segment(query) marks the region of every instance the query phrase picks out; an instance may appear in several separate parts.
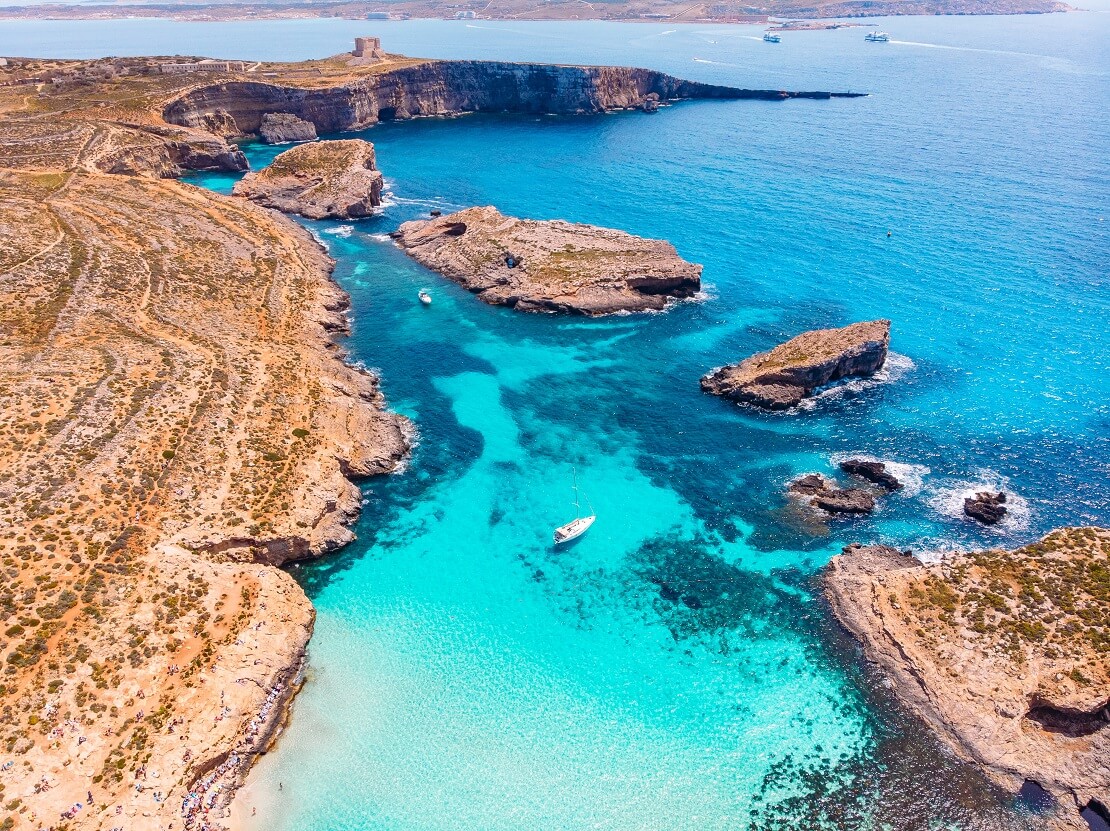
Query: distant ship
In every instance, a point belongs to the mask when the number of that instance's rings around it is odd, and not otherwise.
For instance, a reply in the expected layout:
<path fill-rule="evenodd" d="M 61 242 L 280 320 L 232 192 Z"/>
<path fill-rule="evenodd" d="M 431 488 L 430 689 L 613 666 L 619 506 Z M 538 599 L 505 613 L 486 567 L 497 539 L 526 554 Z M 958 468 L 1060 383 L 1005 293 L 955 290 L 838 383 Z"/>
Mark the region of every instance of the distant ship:
<path fill-rule="evenodd" d="M 888 42 L 890 38 L 888 33 L 879 31 L 874 31 L 869 33 L 865 36 L 865 40 L 869 42 Z"/>
<path fill-rule="evenodd" d="M 766 32 L 763 36 L 763 41 L 771 43 L 781 43 L 781 36 L 770 32 Z"/>

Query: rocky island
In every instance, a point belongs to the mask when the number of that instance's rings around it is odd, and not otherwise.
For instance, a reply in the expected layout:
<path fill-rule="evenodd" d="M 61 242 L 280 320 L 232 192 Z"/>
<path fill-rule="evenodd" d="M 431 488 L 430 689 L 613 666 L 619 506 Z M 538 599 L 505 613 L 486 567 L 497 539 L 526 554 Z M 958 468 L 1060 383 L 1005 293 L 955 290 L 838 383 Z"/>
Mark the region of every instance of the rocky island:
<path fill-rule="evenodd" d="M 671 299 L 692 297 L 700 288 L 701 266 L 684 261 L 669 243 L 636 237 L 621 231 L 561 221 L 536 221 L 504 216 L 493 207 L 475 207 L 444 216 L 404 223 L 394 235 L 399 245 L 418 262 L 461 284 L 485 302 L 530 312 L 558 312 L 595 315 L 624 311 L 660 310 Z"/>
<path fill-rule="evenodd" d="M 884 366 L 889 348 L 890 320 L 874 320 L 836 329 L 825 329 L 806 332 L 769 351 L 755 355 L 738 364 L 721 367 L 710 372 L 701 379 L 701 387 L 706 392 L 766 409 L 781 410 L 796 406 L 821 386 L 846 377 L 872 375 Z"/>
<path fill-rule="evenodd" d="M 1091 527 L 1056 530 L 1039 541 L 1013 551 L 993 550 L 954 555 L 928 565 L 886 546 L 851 546 L 830 562 L 825 574 L 825 593 L 837 618 L 862 645 L 865 654 L 892 684 L 897 697 L 930 726 L 961 758 L 978 766 L 1001 787 L 1014 794 L 1028 781 L 1048 792 L 1052 806 L 1044 817 L 1047 827 L 1087 831 L 1080 811 L 1104 817 L 1110 802 L 1110 568 L 1110 531 Z"/>
<path fill-rule="evenodd" d="M 234 186 L 232 194 L 287 213 L 295 213 L 313 219 L 331 218 L 345 219 L 369 216 L 381 203 L 383 176 L 376 168 L 373 144 L 362 140 L 352 139 L 302 144 L 281 153 L 263 170 L 249 173 Z"/>

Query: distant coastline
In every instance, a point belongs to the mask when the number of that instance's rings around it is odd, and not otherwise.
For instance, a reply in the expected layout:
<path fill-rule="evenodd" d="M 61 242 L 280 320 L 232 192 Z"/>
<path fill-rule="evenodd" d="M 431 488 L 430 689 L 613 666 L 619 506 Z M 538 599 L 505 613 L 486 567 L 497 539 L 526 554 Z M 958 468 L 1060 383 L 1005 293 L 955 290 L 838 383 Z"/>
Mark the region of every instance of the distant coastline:
<path fill-rule="evenodd" d="M 169 2 L 121 4 L 93 3 L 54 3 L 0 6 L 0 19 L 98 19 L 157 18 L 196 22 L 248 20 L 337 19 L 379 21 L 418 19 L 566 21 L 581 20 L 670 23 L 782 23 L 782 18 L 803 21 L 922 15 L 995 15 L 1040 14 L 1075 11 L 1074 7 L 1058 0 L 841 0 L 812 4 L 789 0 L 778 0 L 760 8 L 733 2 L 689 4 L 655 0 L 649 4 L 627 2 L 605 3 L 603 8 L 576 2 L 537 2 L 533 0 L 504 0 L 494 3 L 447 3 L 440 0 L 394 0 L 377 4 L 340 0 L 318 3 L 284 1 L 272 3 L 248 2 L 212 3 Z M 801 25 L 800 29 L 836 28 L 832 26 Z"/>

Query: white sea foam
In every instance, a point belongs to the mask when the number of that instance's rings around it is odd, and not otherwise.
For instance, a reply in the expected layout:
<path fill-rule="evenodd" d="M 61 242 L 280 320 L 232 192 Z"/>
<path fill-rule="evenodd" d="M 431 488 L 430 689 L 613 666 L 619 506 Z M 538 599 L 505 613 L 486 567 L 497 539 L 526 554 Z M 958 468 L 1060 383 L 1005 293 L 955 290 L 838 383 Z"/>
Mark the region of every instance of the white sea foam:
<path fill-rule="evenodd" d="M 372 240 L 376 242 L 384 243 L 388 243 L 392 242 L 392 238 L 388 234 L 384 233 L 379 233 L 377 234 L 368 234 L 367 238 Z"/>
<path fill-rule="evenodd" d="M 1008 535 L 1027 530 L 1030 526 L 1031 510 L 1029 503 L 1011 489 L 1007 478 L 991 470 L 984 469 L 976 472 L 975 478 L 966 480 L 949 480 L 930 489 L 926 499 L 931 508 L 946 519 L 975 522 L 963 514 L 964 501 L 981 491 L 1005 492 L 1007 513 L 996 526 L 981 526 L 984 530 L 1001 535 Z"/>
<path fill-rule="evenodd" d="M 924 465 L 907 463 L 881 458 L 865 452 L 854 453 L 835 453 L 829 458 L 832 465 L 838 468 L 840 463 L 852 459 L 857 459 L 883 463 L 889 473 L 902 482 L 904 487 L 894 494 L 910 497 L 920 494 L 924 488 L 924 478 L 931 473 L 931 469 Z"/>
<path fill-rule="evenodd" d="M 907 356 L 890 352 L 882 369 L 870 377 L 846 379 L 823 389 L 811 397 L 799 403 L 797 410 L 809 410 L 815 408 L 821 402 L 840 398 L 849 393 L 855 394 L 874 387 L 898 381 L 915 368 L 916 364 Z"/>
<path fill-rule="evenodd" d="M 350 237 L 354 230 L 354 226 L 350 225 L 342 225 L 335 227 L 322 229 L 322 233 L 345 238 Z"/>

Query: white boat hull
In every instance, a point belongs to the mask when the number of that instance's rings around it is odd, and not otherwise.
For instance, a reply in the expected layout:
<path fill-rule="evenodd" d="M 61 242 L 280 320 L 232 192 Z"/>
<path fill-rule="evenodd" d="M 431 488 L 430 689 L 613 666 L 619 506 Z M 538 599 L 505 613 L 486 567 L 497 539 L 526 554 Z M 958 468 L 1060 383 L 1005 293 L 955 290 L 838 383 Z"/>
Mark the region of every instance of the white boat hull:
<path fill-rule="evenodd" d="M 580 517 L 556 529 L 553 536 L 555 544 L 565 543 L 578 537 L 585 533 L 594 522 L 597 516 Z"/>

